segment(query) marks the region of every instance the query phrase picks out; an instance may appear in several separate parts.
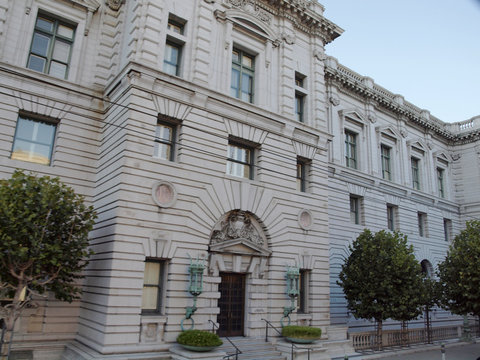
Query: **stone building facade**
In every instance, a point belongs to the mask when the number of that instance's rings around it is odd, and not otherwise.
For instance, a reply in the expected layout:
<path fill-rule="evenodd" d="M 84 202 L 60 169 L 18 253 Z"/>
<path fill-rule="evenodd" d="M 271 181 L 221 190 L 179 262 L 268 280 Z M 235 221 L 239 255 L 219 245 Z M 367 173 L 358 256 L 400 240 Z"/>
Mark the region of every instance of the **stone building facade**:
<path fill-rule="evenodd" d="M 286 269 L 299 267 L 301 294 L 291 321 L 322 328 L 324 341 L 334 338 L 347 322 L 347 314 L 334 281 L 348 244 L 364 227 L 387 228 L 387 205 L 395 228 L 405 232 L 415 246 L 417 257 L 435 266 L 445 254 L 444 227 L 451 238 L 468 218 L 480 216 L 478 118 L 459 124 L 446 124 L 325 55 L 325 46 L 344 31 L 323 16 L 323 5 L 310 0 L 125 0 L 0 0 L 0 173 L 5 179 L 17 168 L 59 177 L 95 206 L 99 216 L 90 240 L 95 253 L 85 274 L 82 300 L 68 305 L 52 298 L 38 299 L 38 307 L 27 310 L 17 325 L 14 348 L 31 350 L 34 359 L 75 358 L 106 358 L 118 355 L 167 357 L 184 320 L 194 298 L 188 293 L 191 257 L 204 262 L 203 291 L 196 302 L 195 328 L 206 329 L 217 323 L 224 335 L 262 337 L 267 319 L 278 326 L 290 299 L 286 294 Z M 417 158 L 419 189 L 412 186 L 411 161 Z M 418 219 L 424 215 L 424 236 L 418 236 Z M 381 168 L 382 148 L 384 165 L 390 164 L 390 179 Z M 351 213 L 356 198 L 358 222 Z"/>

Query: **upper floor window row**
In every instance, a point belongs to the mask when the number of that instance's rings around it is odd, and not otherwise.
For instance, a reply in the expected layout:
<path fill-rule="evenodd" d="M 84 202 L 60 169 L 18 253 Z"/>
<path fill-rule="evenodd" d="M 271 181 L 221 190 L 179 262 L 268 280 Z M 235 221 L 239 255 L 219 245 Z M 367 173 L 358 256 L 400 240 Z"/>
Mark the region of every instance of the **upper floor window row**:
<path fill-rule="evenodd" d="M 185 44 L 185 40 L 183 36 L 185 31 L 186 21 L 172 14 L 170 14 L 167 25 L 167 36 L 164 53 L 163 71 L 171 75 L 181 76 L 181 66 L 184 46 Z"/>
<path fill-rule="evenodd" d="M 247 102 L 254 103 L 254 85 L 255 63 L 255 56 L 237 48 L 233 48 L 232 55 L 231 91 L 231 96 L 235 97 Z"/>
<path fill-rule="evenodd" d="M 33 70 L 45 73 L 62 79 L 66 79 L 68 75 L 72 51 L 75 35 L 76 26 L 72 24 L 46 14 L 39 13 L 36 21 L 27 64 L 27 67 Z"/>
<path fill-rule="evenodd" d="M 346 166 L 355 169 L 357 169 L 358 164 L 357 163 L 357 134 L 354 133 L 350 131 L 345 131 L 345 158 Z"/>

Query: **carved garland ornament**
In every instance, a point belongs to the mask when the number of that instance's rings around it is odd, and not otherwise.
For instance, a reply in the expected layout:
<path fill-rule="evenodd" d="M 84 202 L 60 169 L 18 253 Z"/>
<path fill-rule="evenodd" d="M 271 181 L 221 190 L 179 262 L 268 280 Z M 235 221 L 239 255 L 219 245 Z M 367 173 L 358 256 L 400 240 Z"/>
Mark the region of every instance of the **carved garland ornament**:
<path fill-rule="evenodd" d="M 234 211 L 227 216 L 220 224 L 220 229 L 214 230 L 211 239 L 211 244 L 214 244 L 241 238 L 246 240 L 258 246 L 264 246 L 265 241 L 253 224 L 251 215 L 250 215 L 244 211 Z"/>

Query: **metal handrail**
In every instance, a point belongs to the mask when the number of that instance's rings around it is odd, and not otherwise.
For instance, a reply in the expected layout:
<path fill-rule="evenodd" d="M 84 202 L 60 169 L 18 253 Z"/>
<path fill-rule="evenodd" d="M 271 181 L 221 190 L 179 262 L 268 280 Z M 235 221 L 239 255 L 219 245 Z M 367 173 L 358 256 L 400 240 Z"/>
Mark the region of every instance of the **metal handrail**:
<path fill-rule="evenodd" d="M 229 359 L 233 356 L 235 356 L 235 360 L 238 360 L 238 355 L 243 353 L 242 352 L 226 335 L 224 338 L 235 348 L 235 353 L 224 356 L 223 359 Z M 209 319 L 208 321 L 211 323 L 212 323 L 212 332 L 215 333 L 215 329 L 217 330 L 220 328 L 213 321 Z"/>
<path fill-rule="evenodd" d="M 296 345 L 292 342 L 291 345 L 291 360 L 294 360 L 294 356 L 295 350 L 307 350 L 307 359 L 310 360 L 310 352 L 315 348 L 305 347 L 300 347 Z M 268 342 L 268 327 L 272 327 L 279 335 L 282 335 L 280 331 L 269 321 L 265 319 L 260 319 L 266 322 L 266 332 L 265 341 Z"/>
<path fill-rule="evenodd" d="M 266 328 L 265 335 L 265 342 L 268 342 L 268 327 L 272 327 L 281 337 L 282 335 L 282 333 L 269 321 L 263 318 L 261 320 L 265 321 L 266 323 L 266 325 L 265 330 Z"/>

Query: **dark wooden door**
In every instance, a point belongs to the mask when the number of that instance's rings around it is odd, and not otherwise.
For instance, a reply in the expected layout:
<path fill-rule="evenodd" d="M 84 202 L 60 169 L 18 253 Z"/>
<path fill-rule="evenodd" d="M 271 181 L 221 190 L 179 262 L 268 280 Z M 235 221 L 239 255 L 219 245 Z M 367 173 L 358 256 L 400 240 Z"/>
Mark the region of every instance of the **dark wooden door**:
<path fill-rule="evenodd" d="M 245 275 L 234 273 L 220 273 L 221 278 L 221 282 L 219 285 L 220 297 L 218 304 L 220 308 L 220 312 L 217 318 L 219 323 L 219 327 L 218 336 L 244 336 L 244 319 L 245 297 Z"/>

